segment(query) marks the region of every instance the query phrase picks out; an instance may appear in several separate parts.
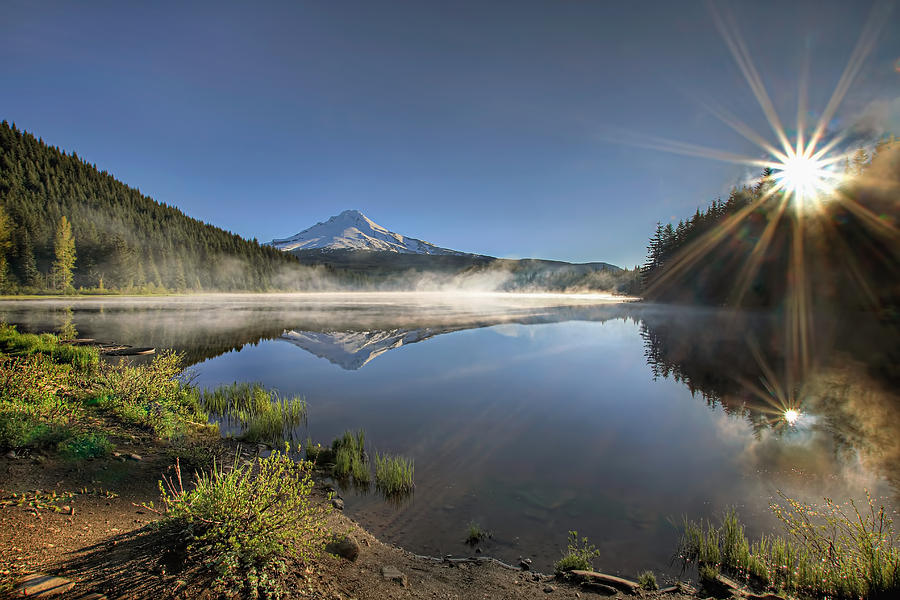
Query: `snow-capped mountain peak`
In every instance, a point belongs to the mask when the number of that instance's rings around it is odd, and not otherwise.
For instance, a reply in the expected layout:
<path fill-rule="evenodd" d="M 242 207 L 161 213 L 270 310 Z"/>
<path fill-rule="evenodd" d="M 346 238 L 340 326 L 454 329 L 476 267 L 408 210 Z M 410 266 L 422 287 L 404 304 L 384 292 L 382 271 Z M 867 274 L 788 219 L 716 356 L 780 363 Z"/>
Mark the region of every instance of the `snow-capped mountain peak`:
<path fill-rule="evenodd" d="M 275 239 L 269 244 L 283 251 L 320 249 L 385 251 L 409 254 L 450 254 L 457 255 L 463 253 L 438 247 L 427 242 L 392 232 L 373 221 L 357 210 L 346 210 L 341 213 L 285 239 Z"/>

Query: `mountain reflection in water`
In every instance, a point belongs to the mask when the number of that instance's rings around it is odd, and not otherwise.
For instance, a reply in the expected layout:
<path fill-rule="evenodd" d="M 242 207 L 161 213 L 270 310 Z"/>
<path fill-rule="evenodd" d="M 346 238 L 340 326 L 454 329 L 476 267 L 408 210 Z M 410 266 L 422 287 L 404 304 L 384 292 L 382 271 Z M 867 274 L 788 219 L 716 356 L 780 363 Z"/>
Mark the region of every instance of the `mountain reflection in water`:
<path fill-rule="evenodd" d="M 224 296 L 172 299 L 0 302 L 0 317 L 33 331 L 76 330 L 82 337 L 182 351 L 203 386 L 254 380 L 309 401 L 309 428 L 297 434 L 325 444 L 347 429 L 364 428 L 374 450 L 400 453 L 416 460 L 415 497 L 401 506 L 386 504 L 377 496 L 345 491 L 347 511 L 378 535 L 419 553 L 470 553 L 462 541 L 466 525 L 474 520 L 495 533 L 483 552 L 514 562 L 519 555 L 533 557 L 537 568 L 548 570 L 565 545 L 567 530 L 576 529 L 598 544 L 601 568 L 632 575 L 645 568 L 672 573 L 671 556 L 679 533 L 671 523 L 684 515 L 712 519 L 733 504 L 746 519 L 751 536 L 778 526 L 767 507 L 779 491 L 811 501 L 863 496 L 863 487 L 895 507 L 900 477 L 899 336 L 894 326 L 865 317 L 817 317 L 810 363 L 800 371 L 785 360 L 786 326 L 778 314 L 598 302 L 597 298 L 516 296 L 457 298 L 429 295 L 368 294 L 320 296 Z"/>

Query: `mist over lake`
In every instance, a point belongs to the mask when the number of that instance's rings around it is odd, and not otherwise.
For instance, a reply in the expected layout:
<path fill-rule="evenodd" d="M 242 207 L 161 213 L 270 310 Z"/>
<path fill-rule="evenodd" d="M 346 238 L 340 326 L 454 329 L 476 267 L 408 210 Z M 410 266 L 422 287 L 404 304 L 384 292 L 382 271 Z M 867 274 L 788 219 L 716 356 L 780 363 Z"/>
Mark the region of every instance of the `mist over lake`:
<path fill-rule="evenodd" d="M 784 327 L 777 315 L 623 302 L 604 295 L 506 294 L 394 294 L 225 295 L 166 298 L 3 301 L 0 317 L 26 331 L 69 331 L 103 341 L 184 352 L 196 384 L 205 388 L 236 381 L 259 382 L 285 395 L 300 394 L 309 403 L 308 425 L 295 431 L 295 440 L 328 444 L 347 429 L 364 429 L 372 451 L 399 453 L 416 461 L 414 496 L 398 504 L 348 486 L 341 490 L 348 514 L 384 540 L 425 555 L 468 555 L 474 551 L 464 543 L 466 525 L 475 521 L 494 535 L 479 545 L 483 553 L 510 562 L 529 556 L 541 570 L 549 570 L 564 548 L 568 529 L 590 537 L 602 553 L 595 563 L 610 572 L 634 572 L 642 567 L 676 575 L 680 566 L 671 564 L 682 516 L 714 518 L 734 505 L 754 536 L 776 526 L 768 507 L 781 493 L 804 500 L 860 498 L 866 488 L 879 500 L 897 507 L 899 398 L 890 383 L 895 360 L 864 321 L 817 319 L 816 351 L 803 381 L 790 382 L 799 390 L 795 406 L 781 406 L 774 390 L 781 384 Z M 857 332 L 851 347 L 843 333 L 849 327 Z"/>

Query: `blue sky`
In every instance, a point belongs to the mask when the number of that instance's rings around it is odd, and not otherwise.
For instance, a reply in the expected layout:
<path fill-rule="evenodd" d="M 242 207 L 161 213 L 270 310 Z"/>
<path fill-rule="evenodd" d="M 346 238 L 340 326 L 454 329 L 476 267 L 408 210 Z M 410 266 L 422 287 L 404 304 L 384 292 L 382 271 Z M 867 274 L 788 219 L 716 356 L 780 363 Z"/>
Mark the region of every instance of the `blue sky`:
<path fill-rule="evenodd" d="M 607 2 L 596 0 L 240 2 L 44 2 L 3 0 L 4 35 L 0 37 L 0 117 L 82 157 L 156 199 L 177 206 L 192 216 L 259 240 L 285 237 L 351 207 L 390 229 L 450 248 L 509 257 L 536 257 L 578 261 L 602 260 L 630 267 L 643 259 L 646 240 L 657 222 L 686 217 L 753 173 L 748 167 L 627 145 L 619 140 L 621 130 L 756 155 L 761 152 L 706 110 L 703 101 L 722 105 L 771 140 L 772 132 L 703 2 Z M 717 2 L 735 21 L 786 127 L 795 123 L 799 73 L 808 65 L 810 116 L 821 114 L 863 29 L 872 4 L 866 2 Z M 876 130 L 900 130 L 900 6 L 880 13 L 881 33 L 830 126 L 840 129 L 862 120 Z"/>

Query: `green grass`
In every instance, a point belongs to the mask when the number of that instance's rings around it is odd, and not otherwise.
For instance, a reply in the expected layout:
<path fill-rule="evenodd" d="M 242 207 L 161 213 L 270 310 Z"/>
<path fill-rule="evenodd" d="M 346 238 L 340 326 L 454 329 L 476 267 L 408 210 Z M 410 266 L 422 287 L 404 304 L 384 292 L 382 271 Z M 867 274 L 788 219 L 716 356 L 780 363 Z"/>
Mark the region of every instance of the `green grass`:
<path fill-rule="evenodd" d="M 313 465 L 307 461 L 296 461 L 289 457 L 289 446 L 283 452 L 274 452 L 267 458 L 258 460 L 257 465 L 241 466 L 236 462 L 231 470 L 216 465 L 209 471 L 200 472 L 191 486 L 183 480 L 180 465 L 176 463 L 175 475 L 160 482 L 163 503 L 164 525 L 177 532 L 178 537 L 188 539 L 186 554 L 188 561 L 213 570 L 215 575 L 214 587 L 229 596 L 278 598 L 291 593 L 284 580 L 289 556 L 307 563 L 320 554 L 330 534 L 324 523 L 329 507 L 313 500 L 309 495 L 314 485 L 311 475 Z"/>
<path fill-rule="evenodd" d="M 10 356 L 24 357 L 36 354 L 41 354 L 49 357 L 58 364 L 68 364 L 79 370 L 88 370 L 96 366 L 99 361 L 99 354 L 96 349 L 89 347 L 60 344 L 57 336 L 48 333 L 40 334 L 26 334 L 18 332 L 15 327 L 5 324 L 0 324 L 0 353 Z"/>
<path fill-rule="evenodd" d="M 108 439 L 121 429 L 134 427 L 147 430 L 164 439 L 210 431 L 206 414 L 201 410 L 197 391 L 180 381 L 181 359 L 179 355 L 164 352 L 156 356 L 150 365 L 134 366 L 95 362 L 96 352 L 90 349 L 61 344 L 52 334 L 21 334 L 13 327 L 0 324 L 0 448 L 56 450 L 75 459 L 102 456 L 110 449 L 98 435 L 104 432 Z M 96 432 L 97 436 L 92 437 L 84 432 Z"/>
<path fill-rule="evenodd" d="M 782 496 L 782 504 L 772 504 L 772 509 L 783 523 L 786 535 L 763 536 L 752 544 L 748 541 L 734 509 L 725 512 L 718 527 L 708 522 L 701 523 L 686 520 L 679 552 L 684 563 L 696 563 L 703 576 L 722 570 L 740 580 L 762 588 L 818 598 L 893 598 L 900 594 L 900 554 L 891 520 L 883 507 L 876 507 L 871 497 L 861 510 L 853 501 L 842 506 L 829 499 L 821 506 L 813 506 Z"/>
<path fill-rule="evenodd" d="M 567 547 L 567 551 L 560 560 L 555 563 L 554 568 L 556 575 L 562 575 L 573 570 L 593 570 L 593 559 L 601 554 L 592 543 L 591 545 L 587 537 L 583 537 L 579 539 L 577 531 L 569 531 Z"/>
<path fill-rule="evenodd" d="M 60 443 L 58 447 L 60 454 L 66 457 L 76 459 L 90 459 L 102 457 L 107 455 L 112 451 L 113 447 L 106 434 L 102 432 L 90 432 L 78 434 Z"/>
<path fill-rule="evenodd" d="M 651 591 L 659 589 L 659 588 L 655 574 L 651 571 L 647 570 L 640 573 L 637 581 L 640 588 L 644 590 Z"/>
<path fill-rule="evenodd" d="M 414 488 L 414 465 L 412 460 L 401 456 L 375 453 L 375 476 L 376 488 L 387 496 L 401 496 L 410 494 Z"/>
<path fill-rule="evenodd" d="M 334 475 L 341 479 L 352 479 L 357 485 L 366 486 L 370 483 L 371 479 L 365 446 L 365 430 L 358 430 L 355 434 L 348 430 L 341 437 L 334 440 L 331 447 L 335 457 Z"/>
<path fill-rule="evenodd" d="M 201 405 L 215 417 L 241 430 L 240 437 L 248 441 L 278 444 L 284 441 L 293 440 L 293 433 L 297 427 L 306 423 L 307 407 L 305 400 L 299 397 L 281 398 L 275 391 L 267 389 L 259 383 L 235 383 L 212 390 L 204 391 L 201 396 Z"/>
<path fill-rule="evenodd" d="M 84 375 L 70 366 L 58 364 L 42 353 L 13 357 L 0 354 L 0 448 L 31 449 L 55 449 L 57 444 L 78 433 L 77 422 L 84 411 L 78 398 L 85 385 Z"/>
<path fill-rule="evenodd" d="M 490 536 L 489 532 L 483 528 L 477 522 L 471 521 L 467 527 L 465 541 L 468 544 L 473 546 L 486 539 Z"/>

